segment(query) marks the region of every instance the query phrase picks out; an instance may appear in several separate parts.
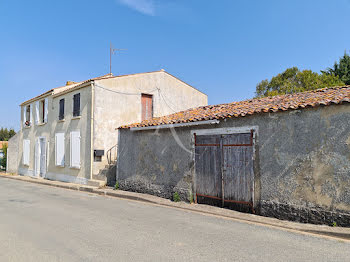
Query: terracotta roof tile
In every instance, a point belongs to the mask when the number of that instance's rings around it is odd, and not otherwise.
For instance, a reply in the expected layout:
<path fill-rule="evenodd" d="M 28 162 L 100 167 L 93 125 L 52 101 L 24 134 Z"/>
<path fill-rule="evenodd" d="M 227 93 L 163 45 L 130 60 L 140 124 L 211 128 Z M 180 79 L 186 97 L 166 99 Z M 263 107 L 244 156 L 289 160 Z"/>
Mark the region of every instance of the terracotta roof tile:
<path fill-rule="evenodd" d="M 337 87 L 327 88 L 304 92 L 277 96 L 253 99 L 225 104 L 203 106 L 165 116 L 143 121 L 140 123 L 136 123 L 120 127 L 120 128 L 143 127 L 161 125 L 192 122 L 207 120 L 222 119 L 232 117 L 242 117 L 249 115 L 265 112 L 273 112 L 284 111 L 294 109 L 302 109 L 308 107 L 315 107 L 320 105 L 324 106 L 334 104 L 339 104 L 345 102 L 350 102 L 350 86 L 343 86 L 341 87 Z"/>
<path fill-rule="evenodd" d="M 0 149 L 3 149 L 4 145 L 7 145 L 8 147 L 8 141 L 0 141 Z"/>

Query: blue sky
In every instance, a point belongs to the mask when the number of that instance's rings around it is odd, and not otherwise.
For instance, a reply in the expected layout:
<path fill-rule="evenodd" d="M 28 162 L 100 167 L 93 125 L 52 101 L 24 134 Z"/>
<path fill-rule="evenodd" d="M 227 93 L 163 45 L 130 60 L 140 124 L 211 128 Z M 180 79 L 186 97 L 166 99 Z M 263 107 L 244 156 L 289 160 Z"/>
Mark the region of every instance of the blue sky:
<path fill-rule="evenodd" d="M 350 51 L 350 0 L 221 0 L 102 0 L 98 1 L 66 0 L 57 1 L 37 0 L 0 0 L 0 66 L 1 110 L 0 127 L 19 128 L 20 121 L 19 104 L 24 101 L 52 88 L 63 85 L 68 80 L 78 81 L 109 73 L 109 43 L 113 42 L 116 47 L 129 49 L 114 56 L 113 74 L 134 73 L 164 69 L 208 94 L 210 104 L 215 104 L 241 100 L 253 97 L 256 84 L 263 79 L 269 78 L 291 66 L 318 71 L 332 65 L 346 51 Z"/>

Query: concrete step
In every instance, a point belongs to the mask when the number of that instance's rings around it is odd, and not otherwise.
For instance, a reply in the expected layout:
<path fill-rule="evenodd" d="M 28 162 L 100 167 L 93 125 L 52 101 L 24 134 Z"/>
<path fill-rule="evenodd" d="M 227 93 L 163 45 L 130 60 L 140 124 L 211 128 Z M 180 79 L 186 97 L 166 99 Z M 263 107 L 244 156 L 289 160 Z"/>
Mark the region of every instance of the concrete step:
<path fill-rule="evenodd" d="M 96 175 L 92 175 L 92 179 L 95 180 L 103 181 L 107 181 L 107 178 L 106 173 L 100 173 Z"/>
<path fill-rule="evenodd" d="M 105 186 L 106 185 L 106 181 L 96 180 L 93 179 L 88 181 L 88 186 L 101 187 Z"/>

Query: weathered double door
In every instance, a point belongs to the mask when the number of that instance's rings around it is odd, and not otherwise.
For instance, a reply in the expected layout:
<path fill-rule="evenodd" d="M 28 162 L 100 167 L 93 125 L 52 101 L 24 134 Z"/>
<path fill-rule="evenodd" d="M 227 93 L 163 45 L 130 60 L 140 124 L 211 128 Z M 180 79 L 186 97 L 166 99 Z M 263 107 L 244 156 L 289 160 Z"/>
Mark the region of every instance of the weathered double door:
<path fill-rule="evenodd" d="M 196 181 L 196 202 L 222 206 L 224 206 L 243 211 L 250 211 L 254 212 L 253 206 L 254 188 L 253 157 L 253 130 L 249 133 L 245 133 L 222 135 L 199 135 L 195 137 L 195 159 Z"/>

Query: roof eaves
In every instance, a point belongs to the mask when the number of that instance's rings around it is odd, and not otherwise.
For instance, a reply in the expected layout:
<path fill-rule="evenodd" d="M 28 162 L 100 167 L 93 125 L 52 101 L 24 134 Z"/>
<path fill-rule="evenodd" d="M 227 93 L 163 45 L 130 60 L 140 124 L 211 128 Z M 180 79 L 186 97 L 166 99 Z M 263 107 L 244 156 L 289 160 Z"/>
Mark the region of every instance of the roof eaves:
<path fill-rule="evenodd" d="M 87 86 L 93 82 L 95 80 L 90 80 L 92 79 L 84 81 L 82 83 L 73 87 L 67 89 L 63 91 L 59 92 L 55 94 L 53 94 L 53 98 L 55 98 L 59 96 L 64 95 L 68 93 L 72 92 Z"/>
<path fill-rule="evenodd" d="M 41 98 L 43 98 L 51 95 L 54 90 L 55 89 L 52 89 L 48 91 L 39 95 L 24 102 L 19 105 L 21 106 L 32 103 L 33 102 Z"/>

